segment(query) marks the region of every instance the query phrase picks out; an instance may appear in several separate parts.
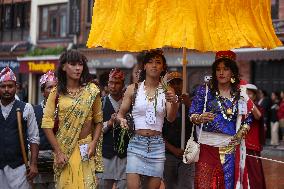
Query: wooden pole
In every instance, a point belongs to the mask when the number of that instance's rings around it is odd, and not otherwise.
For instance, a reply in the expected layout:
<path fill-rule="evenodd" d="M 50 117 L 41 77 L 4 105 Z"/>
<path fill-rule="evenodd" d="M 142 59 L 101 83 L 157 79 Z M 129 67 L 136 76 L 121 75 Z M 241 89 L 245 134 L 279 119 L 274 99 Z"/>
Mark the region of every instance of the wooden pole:
<path fill-rule="evenodd" d="M 21 150 L 22 155 L 23 159 L 26 169 L 27 173 L 29 171 L 29 167 L 27 155 L 25 147 L 25 141 L 23 136 L 22 123 L 22 116 L 20 108 L 17 108 L 16 111 L 17 115 L 18 131 L 20 144 Z M 34 189 L 34 185 L 35 184 L 31 183 L 32 189 Z"/>
<path fill-rule="evenodd" d="M 186 49 L 187 48 L 183 47 L 183 60 L 182 65 L 183 71 L 182 69 L 183 81 L 182 94 L 185 94 L 186 92 L 186 87 L 187 83 L 186 85 L 187 75 L 187 60 L 186 55 L 187 57 Z M 181 149 L 185 149 L 185 120 L 187 115 L 185 115 L 185 106 L 186 105 L 182 104 L 182 122 L 181 139 Z"/>

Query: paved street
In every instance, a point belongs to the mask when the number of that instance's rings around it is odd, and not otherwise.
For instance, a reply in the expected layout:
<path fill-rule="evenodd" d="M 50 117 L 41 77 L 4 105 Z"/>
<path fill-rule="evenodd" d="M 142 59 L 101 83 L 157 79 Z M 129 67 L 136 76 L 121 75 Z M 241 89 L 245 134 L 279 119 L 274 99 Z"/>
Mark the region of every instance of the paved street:
<path fill-rule="evenodd" d="M 267 189 L 284 189 L 284 164 L 277 163 L 265 160 L 262 160 L 263 166 L 266 182 Z M 262 154 L 263 157 L 270 158 L 275 160 L 279 160 L 284 162 L 284 144 L 282 141 L 282 144 L 276 148 L 275 148 L 271 146 L 265 146 L 263 151 Z M 161 185 L 160 189 L 164 189 L 163 183 L 162 186 Z"/>
<path fill-rule="evenodd" d="M 277 163 L 269 161 L 263 160 L 262 159 L 263 165 L 263 166 L 266 182 L 267 189 L 284 189 L 284 164 Z M 284 143 L 282 143 L 282 145 L 275 148 L 271 146 L 266 146 L 263 151 L 262 154 L 263 157 L 265 157 L 277 160 L 284 161 Z"/>

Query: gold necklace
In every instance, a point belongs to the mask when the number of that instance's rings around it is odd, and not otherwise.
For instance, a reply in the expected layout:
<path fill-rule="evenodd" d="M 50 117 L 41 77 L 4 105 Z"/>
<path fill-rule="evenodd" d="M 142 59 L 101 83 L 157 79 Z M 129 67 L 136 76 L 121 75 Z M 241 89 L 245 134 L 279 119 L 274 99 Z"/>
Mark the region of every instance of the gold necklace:
<path fill-rule="evenodd" d="M 149 96 L 149 94 L 147 94 L 146 85 L 144 89 L 146 97 L 146 98 L 148 101 L 149 102 L 153 101 L 156 97 L 157 95 L 157 90 L 156 88 L 155 92 L 153 96 Z"/>
<path fill-rule="evenodd" d="M 71 89 L 66 88 L 68 95 L 73 98 L 77 97 L 80 92 L 82 91 L 82 87 L 79 87 L 77 90 L 73 91 L 69 90 Z"/>
<path fill-rule="evenodd" d="M 150 96 L 147 95 L 149 94 L 146 94 L 146 97 L 149 102 L 153 101 L 156 96 L 156 92 L 154 95 L 150 97 Z"/>

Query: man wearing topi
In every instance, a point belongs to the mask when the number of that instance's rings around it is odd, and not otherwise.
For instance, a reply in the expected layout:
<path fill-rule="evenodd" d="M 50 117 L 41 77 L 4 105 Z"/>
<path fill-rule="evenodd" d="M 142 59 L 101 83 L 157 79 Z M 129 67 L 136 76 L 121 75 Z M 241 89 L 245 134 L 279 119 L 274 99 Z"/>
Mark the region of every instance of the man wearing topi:
<path fill-rule="evenodd" d="M 10 68 L 6 67 L 1 71 L 0 76 L 0 95 L 1 99 L 0 103 L 1 107 L 0 116 L 0 152 L 1 150 L 0 159 L 0 178 L 1 188 L 10 189 L 27 189 L 31 187 L 31 183 L 33 179 L 38 173 L 37 165 L 37 161 L 39 138 L 39 133 L 35 116 L 34 111 L 32 105 L 15 99 L 16 87 L 16 78 L 14 74 Z M 27 153 L 27 145 L 30 144 L 31 155 L 30 166 L 28 172 L 27 172 L 23 156 L 22 155 L 21 147 L 19 137 L 18 127 L 16 111 L 19 108 L 21 112 L 21 118 L 22 128 L 25 147 L 25 153 Z"/>

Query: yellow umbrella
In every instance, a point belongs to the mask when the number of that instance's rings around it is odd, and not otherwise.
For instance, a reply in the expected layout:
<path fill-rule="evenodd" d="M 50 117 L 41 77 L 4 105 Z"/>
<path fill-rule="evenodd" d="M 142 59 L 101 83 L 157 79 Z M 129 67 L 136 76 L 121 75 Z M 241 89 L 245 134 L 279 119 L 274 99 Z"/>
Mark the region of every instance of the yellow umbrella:
<path fill-rule="evenodd" d="M 92 24 L 87 45 L 90 48 L 100 46 L 119 51 L 130 51 L 134 52 L 139 51 L 160 48 L 167 46 L 178 48 L 183 48 L 183 93 L 186 89 L 186 61 L 185 48 L 201 51 L 217 51 L 245 47 L 258 47 L 271 49 L 281 45 L 280 41 L 275 34 L 272 24 L 270 7 L 271 5 L 270 0 L 96 0 L 93 10 Z M 184 138 L 182 137 L 182 149 L 184 146 Z M 184 124 L 183 122 L 182 136 L 184 135 Z M 183 105 L 183 118 L 185 114 L 185 109 Z"/>
<path fill-rule="evenodd" d="M 87 45 L 89 48 L 99 46 L 120 51 L 139 51 L 169 46 L 178 48 L 184 47 L 201 51 L 214 51 L 225 50 L 243 47 L 260 47 L 270 49 L 282 45 L 275 35 L 270 14 L 270 0 L 132 0 L 96 0 L 93 10 L 92 24 Z"/>

